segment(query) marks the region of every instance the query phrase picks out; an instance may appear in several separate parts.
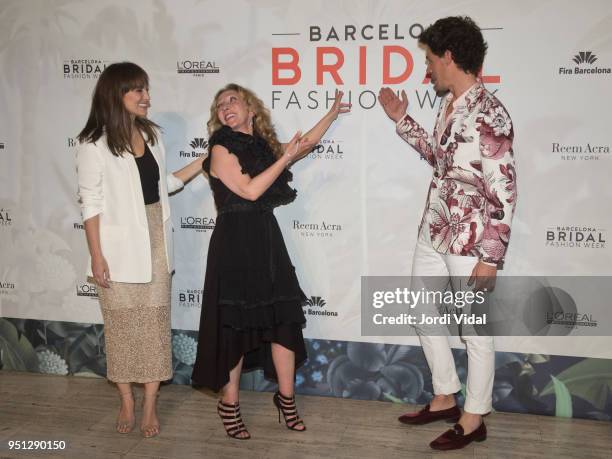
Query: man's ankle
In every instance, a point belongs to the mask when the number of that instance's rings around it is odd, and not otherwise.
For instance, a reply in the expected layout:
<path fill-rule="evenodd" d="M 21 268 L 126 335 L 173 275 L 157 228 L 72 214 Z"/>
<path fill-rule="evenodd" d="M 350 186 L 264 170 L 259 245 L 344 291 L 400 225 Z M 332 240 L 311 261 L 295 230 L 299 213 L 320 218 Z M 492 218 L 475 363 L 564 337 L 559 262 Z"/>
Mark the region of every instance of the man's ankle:
<path fill-rule="evenodd" d="M 451 394 L 452 395 L 436 395 L 432 400 L 429 406 L 435 410 L 439 410 L 451 408 L 456 405 L 455 397 Z"/>

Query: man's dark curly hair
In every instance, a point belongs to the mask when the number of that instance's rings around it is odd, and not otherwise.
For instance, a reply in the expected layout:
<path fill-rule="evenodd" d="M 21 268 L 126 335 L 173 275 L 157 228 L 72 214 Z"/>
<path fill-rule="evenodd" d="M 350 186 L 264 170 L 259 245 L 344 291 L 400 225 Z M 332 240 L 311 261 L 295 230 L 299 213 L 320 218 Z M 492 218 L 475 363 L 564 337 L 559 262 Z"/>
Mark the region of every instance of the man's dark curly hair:
<path fill-rule="evenodd" d="M 487 45 L 479 28 L 473 20 L 466 16 L 455 16 L 440 19 L 425 29 L 419 37 L 418 41 L 422 44 L 427 45 L 434 54 L 440 57 L 444 54 L 446 50 L 450 51 L 453 59 L 457 66 L 466 72 L 476 75 L 479 73 L 482 67 L 487 48 Z"/>

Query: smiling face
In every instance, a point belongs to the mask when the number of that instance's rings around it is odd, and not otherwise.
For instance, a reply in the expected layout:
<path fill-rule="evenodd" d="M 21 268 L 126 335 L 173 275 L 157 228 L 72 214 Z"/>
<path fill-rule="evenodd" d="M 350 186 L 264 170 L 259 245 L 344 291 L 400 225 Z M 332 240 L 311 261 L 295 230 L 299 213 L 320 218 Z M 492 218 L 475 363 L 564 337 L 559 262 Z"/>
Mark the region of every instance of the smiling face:
<path fill-rule="evenodd" d="M 126 92 L 123 97 L 123 103 L 126 110 L 135 117 L 146 117 L 150 106 L 150 99 L 149 92 L 147 87 L 137 87 Z"/>
<path fill-rule="evenodd" d="M 239 92 L 235 90 L 228 90 L 221 93 L 218 97 L 216 103 L 217 115 L 220 122 L 224 125 L 229 127 L 234 131 L 252 134 L 252 120 L 254 115 L 245 101 Z"/>
<path fill-rule="evenodd" d="M 438 56 L 432 52 L 430 48 L 426 45 L 422 45 L 421 48 L 426 52 L 426 71 L 430 79 L 436 93 L 443 93 L 449 90 L 450 80 L 450 70 L 449 65 L 451 60 L 449 51 L 446 51 L 444 55 Z"/>

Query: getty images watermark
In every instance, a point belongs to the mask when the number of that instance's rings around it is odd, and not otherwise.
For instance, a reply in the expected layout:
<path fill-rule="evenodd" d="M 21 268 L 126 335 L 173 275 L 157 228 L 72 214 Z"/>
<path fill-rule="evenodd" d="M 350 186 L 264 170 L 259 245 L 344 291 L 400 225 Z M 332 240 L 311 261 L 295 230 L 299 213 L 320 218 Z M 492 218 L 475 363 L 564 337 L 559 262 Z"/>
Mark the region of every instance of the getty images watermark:
<path fill-rule="evenodd" d="M 393 290 L 375 290 L 372 294 L 372 307 L 378 309 L 395 305 L 409 309 L 411 312 L 401 312 L 397 315 L 388 315 L 387 311 L 374 313 L 373 323 L 377 325 L 419 325 L 486 324 L 486 314 L 478 315 L 464 312 L 466 307 L 470 308 L 473 304 L 482 305 L 486 302 L 486 291 L 477 291 L 465 290 L 451 291 L 427 290 L 423 287 L 419 290 L 415 291 L 405 287 L 397 287 Z M 448 311 L 451 307 L 454 311 L 440 313 L 439 310 Z M 438 308 L 439 304 L 443 308 Z"/>
<path fill-rule="evenodd" d="M 475 290 L 473 285 L 468 285 L 468 279 L 456 277 L 384 277 L 368 276 L 361 278 L 361 323 L 363 336 L 406 336 L 418 333 L 433 336 L 451 335 L 506 336 L 612 336 L 612 320 L 608 319 L 609 300 L 612 296 L 612 278 L 607 276 L 593 277 L 584 276 L 576 277 L 513 277 L 497 276 L 493 291 Z"/>

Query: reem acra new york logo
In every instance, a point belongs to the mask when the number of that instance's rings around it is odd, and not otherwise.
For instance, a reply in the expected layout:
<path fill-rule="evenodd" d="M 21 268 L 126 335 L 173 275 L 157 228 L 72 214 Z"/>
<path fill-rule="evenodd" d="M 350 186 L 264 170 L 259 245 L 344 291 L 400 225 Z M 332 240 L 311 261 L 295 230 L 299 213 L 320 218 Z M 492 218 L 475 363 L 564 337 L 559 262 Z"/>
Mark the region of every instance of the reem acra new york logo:
<path fill-rule="evenodd" d="M 15 290 L 15 284 L 12 282 L 4 281 L 0 281 L 0 294 L 7 295 L 8 295 L 13 291 Z"/>
<path fill-rule="evenodd" d="M 292 229 L 297 232 L 302 238 L 311 238 L 315 237 L 322 238 L 327 238 L 332 237 L 342 231 L 342 225 L 323 220 L 320 222 L 305 222 L 295 219 L 292 221 Z"/>

